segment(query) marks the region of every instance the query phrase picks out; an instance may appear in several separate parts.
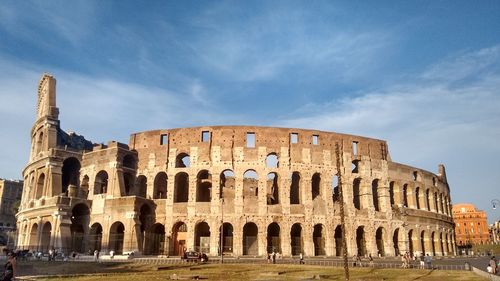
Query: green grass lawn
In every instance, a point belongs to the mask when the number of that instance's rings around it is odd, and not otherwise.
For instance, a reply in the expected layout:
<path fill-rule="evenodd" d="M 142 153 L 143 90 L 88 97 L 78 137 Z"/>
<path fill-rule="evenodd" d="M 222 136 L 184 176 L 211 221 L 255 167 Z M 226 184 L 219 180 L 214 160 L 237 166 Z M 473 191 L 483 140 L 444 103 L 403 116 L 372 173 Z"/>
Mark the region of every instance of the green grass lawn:
<path fill-rule="evenodd" d="M 274 265 L 262 264 L 258 265 L 244 264 L 221 265 L 217 264 L 209 265 L 170 265 L 160 266 L 128 264 L 102 264 L 98 265 L 93 263 L 66 263 L 57 266 L 58 270 L 48 269 L 53 265 L 45 265 L 45 274 L 71 274 L 71 269 L 78 275 L 52 277 L 48 278 L 40 278 L 36 280 L 74 280 L 78 281 L 91 280 L 135 281 L 140 280 L 152 281 L 157 280 L 169 280 L 174 274 L 181 278 L 192 279 L 197 276 L 205 280 L 236 280 L 240 281 L 251 280 L 313 280 L 314 276 L 322 280 L 344 280 L 343 268 L 302 265 Z M 487 280 L 480 277 L 471 272 L 464 271 L 422 270 L 407 269 L 403 270 L 393 269 L 378 269 L 365 268 L 361 269 L 350 269 L 350 280 L 382 280 L 386 281 L 395 280 L 433 280 L 437 281 L 460 280 L 464 281 L 471 280 Z"/>

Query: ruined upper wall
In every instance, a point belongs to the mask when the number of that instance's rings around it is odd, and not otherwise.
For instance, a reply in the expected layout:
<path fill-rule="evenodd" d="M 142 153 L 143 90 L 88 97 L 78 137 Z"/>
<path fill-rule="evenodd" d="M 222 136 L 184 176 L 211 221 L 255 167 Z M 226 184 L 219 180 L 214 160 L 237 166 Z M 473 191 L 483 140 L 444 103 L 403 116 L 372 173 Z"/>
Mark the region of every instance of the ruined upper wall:
<path fill-rule="evenodd" d="M 189 154 L 192 147 L 197 147 L 197 162 L 212 162 L 210 151 L 214 147 L 220 150 L 220 161 L 234 161 L 234 148 L 243 150 L 245 157 L 245 161 L 254 161 L 258 159 L 259 148 L 265 147 L 267 153 L 275 153 L 280 155 L 282 150 L 286 149 L 290 158 L 290 162 L 320 164 L 324 164 L 323 152 L 328 151 L 333 156 L 335 152 L 335 143 L 342 144 L 345 153 L 353 154 L 353 142 L 357 142 L 357 157 L 367 156 L 372 159 L 383 160 L 390 160 L 386 141 L 363 137 L 316 130 L 249 126 L 212 126 L 208 127 L 200 127 L 160 130 L 149 131 L 132 134 L 129 143 L 130 149 L 138 150 L 140 158 L 147 157 L 149 153 L 155 153 L 157 161 L 167 162 L 169 150 L 175 148 L 177 154 L 183 152 Z M 255 133 L 255 147 L 247 147 L 247 133 Z M 303 159 L 304 149 L 310 151 L 311 159 Z M 203 141 L 203 132 L 207 132 L 211 135 L 208 141 Z M 297 143 L 292 142 L 291 134 L 297 134 Z M 168 141 L 162 144 L 162 136 L 167 136 Z M 317 136 L 317 144 L 312 143 Z M 335 158 L 331 157 L 332 163 Z M 166 153 L 157 153 L 162 151 Z"/>

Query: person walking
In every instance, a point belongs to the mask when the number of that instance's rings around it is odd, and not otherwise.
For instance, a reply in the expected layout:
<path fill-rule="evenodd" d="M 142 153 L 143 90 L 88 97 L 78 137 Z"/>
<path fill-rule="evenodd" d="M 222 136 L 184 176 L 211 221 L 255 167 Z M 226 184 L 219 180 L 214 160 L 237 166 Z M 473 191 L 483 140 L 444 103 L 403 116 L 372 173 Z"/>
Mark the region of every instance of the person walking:
<path fill-rule="evenodd" d="M 432 269 L 432 258 L 428 253 L 425 257 L 425 261 L 427 269 Z"/>
<path fill-rule="evenodd" d="M 99 250 L 95 249 L 94 252 L 94 261 L 97 262 L 99 261 Z"/>
<path fill-rule="evenodd" d="M 14 280 L 17 273 L 17 265 L 16 254 L 13 252 L 9 252 L 8 255 L 6 264 L 4 266 L 4 271 L 1 277 L 1 281 L 9 281 Z"/>
<path fill-rule="evenodd" d="M 420 258 L 420 269 L 425 269 L 425 257 L 423 253 L 421 254 L 419 260 Z"/>
<path fill-rule="evenodd" d="M 374 262 L 371 254 L 370 252 L 368 259 L 369 257 L 369 265 L 370 267 L 374 267 Z"/>
<path fill-rule="evenodd" d="M 300 264 L 305 264 L 304 259 L 304 257 L 302 253 L 301 252 L 299 256 Z"/>
<path fill-rule="evenodd" d="M 492 269 L 492 273 L 496 275 L 497 273 L 497 264 L 495 256 L 492 256 L 489 262 L 489 266 L 490 265 Z"/>

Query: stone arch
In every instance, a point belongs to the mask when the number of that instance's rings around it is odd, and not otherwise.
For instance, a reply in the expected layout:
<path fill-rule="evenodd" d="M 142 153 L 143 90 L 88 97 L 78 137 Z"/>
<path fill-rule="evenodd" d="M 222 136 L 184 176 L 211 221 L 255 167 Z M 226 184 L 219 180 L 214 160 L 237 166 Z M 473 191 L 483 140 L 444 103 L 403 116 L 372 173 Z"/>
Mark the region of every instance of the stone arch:
<path fill-rule="evenodd" d="M 124 238 L 125 228 L 123 223 L 119 221 L 117 221 L 112 224 L 110 228 L 109 237 L 109 247 L 108 247 L 110 251 L 113 250 L 116 255 L 120 255 L 123 254 Z"/>
<path fill-rule="evenodd" d="M 147 203 L 143 203 L 141 207 L 139 213 L 139 221 L 141 225 L 140 230 L 144 239 L 146 232 L 150 230 L 152 225 L 155 220 L 154 212 L 153 211 L 151 207 Z"/>
<path fill-rule="evenodd" d="M 45 174 L 43 173 L 41 173 L 38 178 L 36 188 L 36 194 L 35 199 L 39 199 L 43 196 L 45 183 Z"/>
<path fill-rule="evenodd" d="M 311 180 L 311 193 L 313 201 L 316 198 L 321 195 L 321 177 L 320 173 L 314 173 Z"/>
<path fill-rule="evenodd" d="M 174 203 L 187 202 L 188 202 L 189 190 L 189 175 L 184 172 L 180 172 L 175 175 L 174 194 Z"/>
<path fill-rule="evenodd" d="M 102 194 L 107 193 L 108 181 L 108 174 L 106 171 L 102 170 L 98 172 L 95 178 L 94 185 L 94 195 L 98 194 Z"/>
<path fill-rule="evenodd" d="M 153 194 L 153 199 L 166 199 L 167 197 L 167 190 L 168 178 L 166 173 L 164 172 L 159 172 L 155 177 L 154 181 Z"/>
<path fill-rule="evenodd" d="M 299 172 L 295 171 L 291 174 L 290 199 L 290 204 L 301 204 L 301 196 L 300 179 L 301 177 Z"/>
<path fill-rule="evenodd" d="M 88 175 L 84 175 L 84 176 L 81 183 L 81 197 L 84 197 L 82 198 L 87 199 L 89 191 L 89 182 L 90 180 Z"/>
<path fill-rule="evenodd" d="M 164 225 L 159 223 L 154 223 L 146 233 L 144 245 L 144 251 L 143 251 L 145 255 L 160 255 L 164 254 L 165 242 L 165 229 Z"/>
<path fill-rule="evenodd" d="M 272 223 L 267 226 L 267 253 L 273 253 L 271 252 L 277 253 L 281 253 L 281 241 L 280 236 L 281 238 L 281 232 L 279 224 L 275 222 Z"/>
<path fill-rule="evenodd" d="M 220 195 L 219 193 L 220 198 L 224 198 L 226 200 L 230 200 L 230 201 L 234 200 L 235 196 L 235 175 L 233 171 L 229 169 L 225 169 L 220 175 Z"/>
<path fill-rule="evenodd" d="M 338 225 L 335 229 L 334 233 L 335 245 L 335 255 L 337 256 L 341 256 L 343 255 L 342 240 L 342 229 L 341 225 Z"/>
<path fill-rule="evenodd" d="M 196 194 L 196 202 L 210 202 L 211 200 L 212 184 L 212 177 L 208 170 L 202 170 L 198 173 L 197 177 Z"/>
<path fill-rule="evenodd" d="M 195 250 L 199 252 L 206 253 L 210 252 L 210 228 L 207 222 L 200 222 L 196 224 L 195 229 Z"/>
<path fill-rule="evenodd" d="M 51 242 L 52 226 L 50 222 L 45 222 L 43 225 L 42 229 L 40 247 L 44 252 L 48 251 L 52 245 L 49 243 Z"/>
<path fill-rule="evenodd" d="M 416 187 L 415 190 L 415 205 L 416 209 L 420 209 L 421 208 L 420 203 L 420 187 Z"/>
<path fill-rule="evenodd" d="M 443 195 L 444 194 L 440 193 L 440 211 L 443 215 L 444 213 L 444 206 Z"/>
<path fill-rule="evenodd" d="M 434 256 L 436 256 L 436 242 L 437 242 L 435 238 L 436 238 L 435 236 L 435 232 L 432 232 L 430 236 L 431 255 Z"/>
<path fill-rule="evenodd" d="M 300 223 L 296 223 L 292 225 L 290 233 L 291 243 L 291 251 L 293 256 L 298 255 L 303 252 L 303 244 L 302 231 L 302 227 Z"/>
<path fill-rule="evenodd" d="M 375 238 L 377 250 L 377 255 L 382 257 L 385 256 L 385 243 L 384 239 L 386 234 L 385 235 L 385 230 L 383 227 L 379 227 L 376 231 Z"/>
<path fill-rule="evenodd" d="M 222 247 L 223 249 L 223 253 L 233 253 L 233 227 L 231 223 L 223 223 L 222 228 L 222 239 L 223 243 Z"/>
<path fill-rule="evenodd" d="M 339 187 L 339 178 L 337 174 L 336 174 L 332 176 L 332 201 L 335 202 L 339 202 L 340 198 Z"/>
<path fill-rule="evenodd" d="M 430 200 L 430 190 L 428 189 L 426 189 L 425 194 L 425 203 L 427 211 L 431 211 Z"/>
<path fill-rule="evenodd" d="M 440 234 L 439 232 L 439 242 L 441 254 L 443 256 L 445 256 L 445 248 L 443 243 L 444 243 L 443 235 L 442 231 Z"/>
<path fill-rule="evenodd" d="M 272 205 L 279 204 L 279 177 L 277 173 L 273 172 L 272 172 L 267 175 L 267 180 L 266 184 L 267 190 L 267 203 L 268 205 Z"/>
<path fill-rule="evenodd" d="M 34 223 L 31 228 L 31 230 L 29 236 L 29 248 L 33 250 L 38 249 L 38 224 L 36 223 Z"/>
<path fill-rule="evenodd" d="M 135 184 L 134 175 L 130 172 L 125 172 L 123 173 L 124 183 L 124 193 L 121 195 L 125 196 L 129 196 L 134 195 L 134 188 Z"/>
<path fill-rule="evenodd" d="M 73 157 L 68 157 L 70 158 L 66 158 L 63 162 L 62 171 L 62 193 L 67 195 L 68 193 L 68 187 L 71 185 L 77 187 L 79 186 L 79 177 L 81 165 L 79 160 Z"/>
<path fill-rule="evenodd" d="M 136 194 L 134 195 L 145 198 L 147 197 L 147 180 L 146 176 L 142 175 L 139 175 L 136 180 Z"/>
<path fill-rule="evenodd" d="M 425 230 L 422 230 L 420 234 L 419 240 L 420 244 L 421 254 L 425 255 L 426 253 L 426 249 L 427 251 L 425 243 L 427 241 L 425 241 L 426 239 L 425 234 Z"/>
<path fill-rule="evenodd" d="M 86 236 L 88 232 L 88 227 L 90 220 L 90 209 L 85 203 L 81 203 L 76 205 L 72 208 L 71 217 L 71 224 L 70 228 L 71 236 L 71 247 L 73 251 L 80 253 L 84 253 L 87 247 L 86 242 Z"/>
<path fill-rule="evenodd" d="M 414 242 L 414 231 L 412 230 L 411 229 L 408 233 L 408 249 L 410 253 L 411 256 L 414 256 L 415 251 Z"/>
<path fill-rule="evenodd" d="M 182 152 L 184 153 L 179 153 L 176 157 L 175 167 L 178 168 L 189 168 L 190 166 L 190 158 L 189 154 Z"/>
<path fill-rule="evenodd" d="M 325 230 L 323 225 L 321 224 L 316 224 L 315 226 L 314 224 L 313 234 L 314 254 L 314 256 L 322 256 L 326 255 L 325 246 Z"/>
<path fill-rule="evenodd" d="M 360 256 L 364 256 L 367 254 L 366 249 L 366 242 L 365 235 L 364 226 L 359 226 L 356 230 L 356 237 L 357 255 Z"/>
<path fill-rule="evenodd" d="M 378 186 L 379 181 L 380 180 L 376 179 L 372 181 L 372 195 L 374 210 L 376 211 L 380 211 L 379 201 Z"/>
<path fill-rule="evenodd" d="M 244 225 L 243 230 L 243 255 L 258 255 L 258 228 L 256 224 L 252 222 L 249 222 Z"/>
<path fill-rule="evenodd" d="M 360 188 L 361 179 L 360 178 L 356 178 L 353 182 L 353 204 L 356 209 L 360 210 L 361 208 Z"/>
<path fill-rule="evenodd" d="M 102 241 L 103 229 L 100 223 L 93 223 L 91 227 L 89 233 L 89 248 L 92 253 L 96 250 L 101 251 L 102 243 Z"/>
<path fill-rule="evenodd" d="M 402 193 L 403 201 L 402 203 L 403 207 L 407 207 L 409 206 L 408 203 L 408 185 L 406 184 L 403 185 Z"/>
<path fill-rule="evenodd" d="M 274 152 L 270 153 L 269 153 L 266 158 L 266 167 L 272 169 L 280 167 L 279 166 L 279 164 L 278 155 Z"/>
<path fill-rule="evenodd" d="M 173 227 L 172 228 L 172 243 L 173 241 L 172 250 L 172 254 L 175 256 L 182 256 L 186 250 L 187 232 L 187 226 L 184 222 L 180 221 L 176 223 L 175 223 Z"/>
<path fill-rule="evenodd" d="M 41 152 L 43 148 L 44 136 L 43 132 L 40 132 L 37 138 L 36 143 L 36 155 L 37 155 Z"/>
<path fill-rule="evenodd" d="M 258 201 L 258 175 L 255 170 L 246 170 L 243 176 L 243 199 L 245 202 L 244 204 L 247 206 L 256 206 Z"/>
<path fill-rule="evenodd" d="M 401 229 L 397 228 L 394 230 L 393 237 L 393 242 L 394 254 L 395 256 L 399 256 L 401 254 L 400 249 L 399 243 L 400 239 L 400 230 Z"/>

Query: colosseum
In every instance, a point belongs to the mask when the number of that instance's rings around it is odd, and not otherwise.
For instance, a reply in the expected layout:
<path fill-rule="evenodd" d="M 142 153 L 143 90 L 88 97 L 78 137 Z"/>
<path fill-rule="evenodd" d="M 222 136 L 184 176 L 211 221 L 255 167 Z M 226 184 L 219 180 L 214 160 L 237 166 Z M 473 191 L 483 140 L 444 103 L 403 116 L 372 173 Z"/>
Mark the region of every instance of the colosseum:
<path fill-rule="evenodd" d="M 386 141 L 364 137 L 316 130 L 246 126 L 214 126 L 147 131 L 132 134 L 128 144 L 111 141 L 106 144 L 95 144 L 74 133 L 67 133 L 60 128 L 59 111 L 56 105 L 56 79 L 45 73 L 39 82 L 37 116 L 31 131 L 31 152 L 28 164 L 23 170 L 24 188 L 20 210 L 17 215 L 18 233 L 17 247 L 45 251 L 50 248 L 86 253 L 98 249 L 105 255 L 112 250 L 118 255 L 180 256 L 186 250 L 202 251 L 211 256 L 258 257 L 277 251 L 284 257 L 299 255 L 331 257 L 342 255 L 342 237 L 339 198 L 343 198 L 345 214 L 345 234 L 348 254 L 394 256 L 407 251 L 417 254 L 455 255 L 455 246 L 449 187 L 443 165 L 439 165 L 437 174 L 392 161 Z M 339 178 L 343 192 L 339 194 Z"/>

